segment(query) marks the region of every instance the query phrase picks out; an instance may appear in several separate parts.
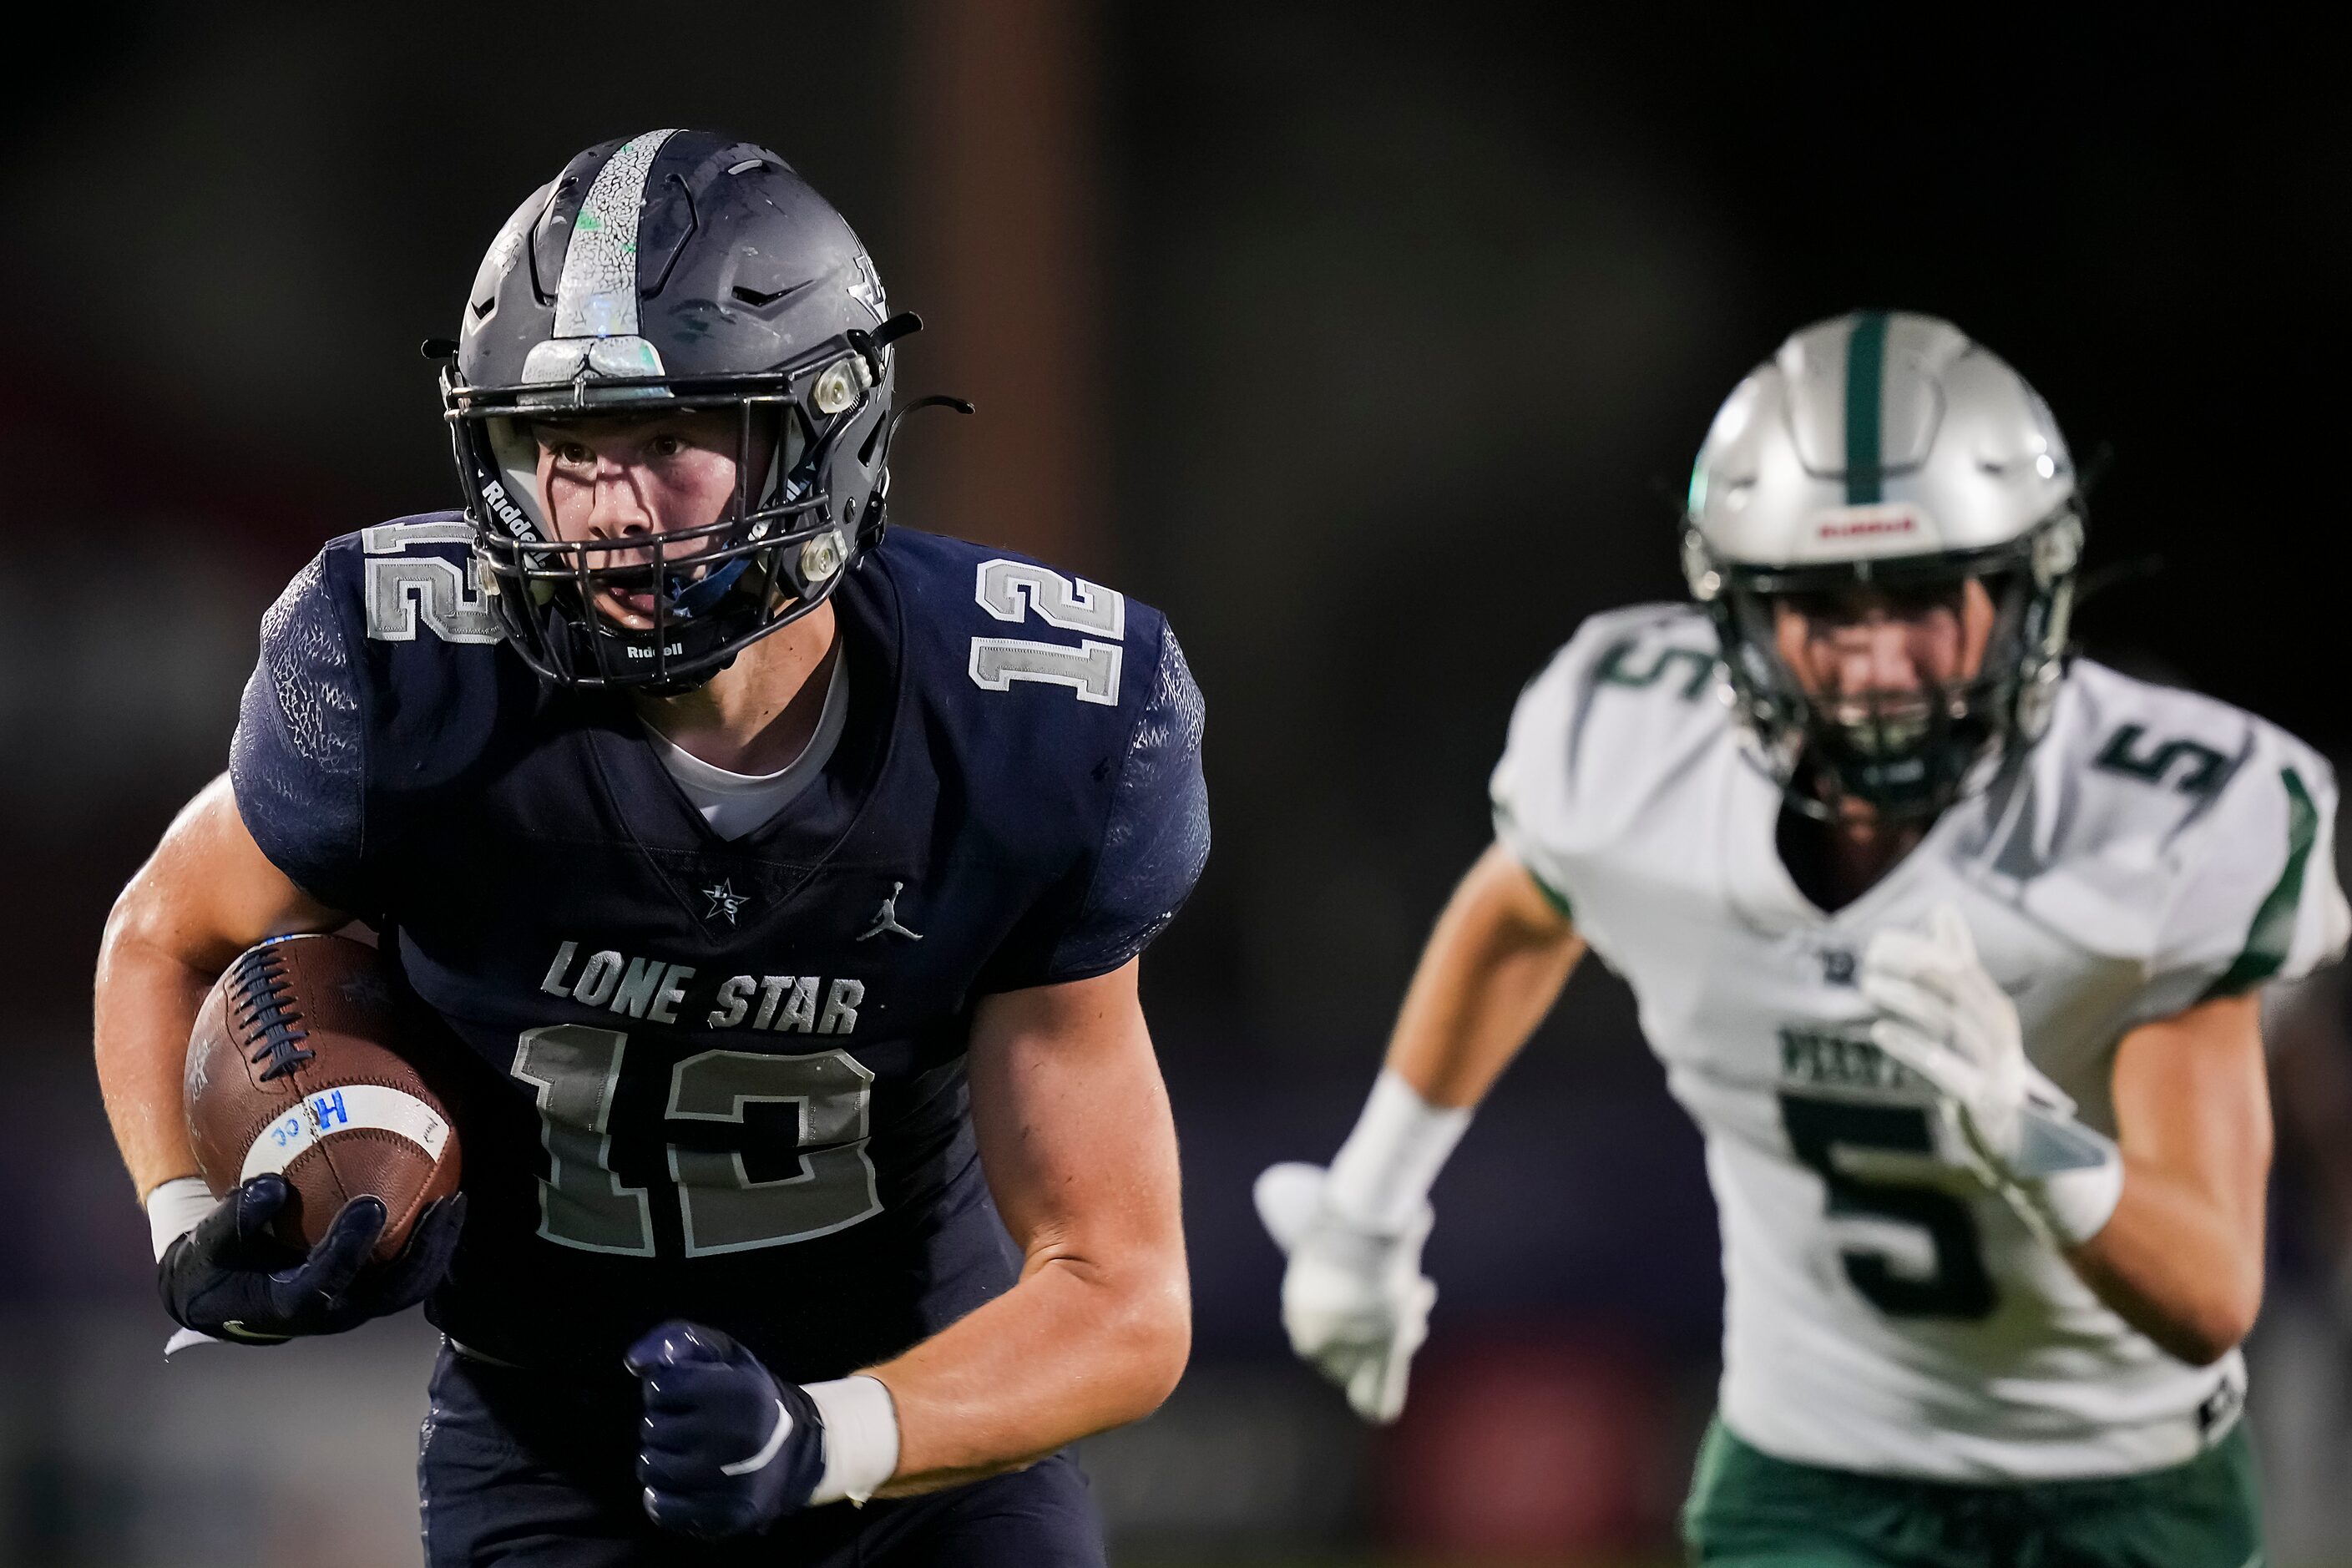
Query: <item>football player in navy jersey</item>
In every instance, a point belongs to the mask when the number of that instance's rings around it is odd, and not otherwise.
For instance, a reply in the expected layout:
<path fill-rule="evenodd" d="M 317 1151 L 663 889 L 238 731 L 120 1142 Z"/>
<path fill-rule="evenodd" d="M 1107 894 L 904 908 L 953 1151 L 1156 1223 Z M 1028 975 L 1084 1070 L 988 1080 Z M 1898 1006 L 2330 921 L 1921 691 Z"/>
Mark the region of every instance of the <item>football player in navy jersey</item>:
<path fill-rule="evenodd" d="M 488 250 L 442 379 L 466 510 L 396 520 L 331 542 L 268 612 L 226 773 L 190 803 L 115 907 L 99 968 L 97 1051 L 110 1118 L 154 1225 L 166 1307 L 194 1335 L 261 1342 L 336 1331 L 423 1300 L 445 1334 L 419 1464 L 430 1564 L 1099 1563 L 1100 1534 L 1066 1444 L 1150 1412 L 1181 1372 L 1189 1330 L 1171 1122 L 1137 995 L 1137 958 L 1185 900 L 1208 850 L 1200 697 L 1165 620 L 1145 605 L 1019 555 L 884 525 L 896 341 L 908 332 L 848 225 L 772 152 L 704 132 L 662 131 L 587 150 L 520 207 Z M 364 1268 L 384 1210 L 355 1199 L 306 1258 L 277 1252 L 265 1231 L 287 1188 L 263 1175 L 215 1204 L 203 1190 L 182 1120 L 180 1067 L 194 1015 L 213 977 L 251 943 L 365 919 L 446 1039 L 441 1071 L 465 1132 L 464 1194 L 426 1215 L 397 1262 Z"/>

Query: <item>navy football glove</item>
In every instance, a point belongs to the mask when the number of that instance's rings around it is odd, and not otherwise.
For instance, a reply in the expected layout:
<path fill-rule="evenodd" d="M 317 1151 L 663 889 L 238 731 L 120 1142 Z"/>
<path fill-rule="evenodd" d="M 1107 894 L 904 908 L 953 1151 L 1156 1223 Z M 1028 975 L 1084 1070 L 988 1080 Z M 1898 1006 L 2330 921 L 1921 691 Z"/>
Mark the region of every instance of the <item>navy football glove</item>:
<path fill-rule="evenodd" d="M 219 1202 L 192 1231 L 172 1243 L 159 1264 L 159 1283 L 165 1309 L 175 1322 L 204 1334 L 247 1343 L 276 1343 L 295 1337 L 346 1331 L 364 1321 L 414 1306 L 441 1282 L 462 1227 L 466 1200 L 462 1194 L 438 1201 L 421 1217 L 401 1255 L 381 1268 L 368 1269 L 370 1255 L 387 1221 L 383 1204 L 372 1196 L 352 1199 L 338 1213 L 327 1234 L 305 1258 L 270 1234 L 267 1226 L 291 1196 L 282 1175 L 256 1175 Z"/>
<path fill-rule="evenodd" d="M 646 1515 L 660 1527 L 708 1540 L 759 1531 L 806 1505 L 824 1473 L 824 1429 L 814 1404 L 802 1387 L 775 1378 L 754 1356 L 719 1331 L 675 1319 L 649 1331 L 626 1352 L 625 1364 L 641 1381 L 644 1406 L 637 1470 Z"/>

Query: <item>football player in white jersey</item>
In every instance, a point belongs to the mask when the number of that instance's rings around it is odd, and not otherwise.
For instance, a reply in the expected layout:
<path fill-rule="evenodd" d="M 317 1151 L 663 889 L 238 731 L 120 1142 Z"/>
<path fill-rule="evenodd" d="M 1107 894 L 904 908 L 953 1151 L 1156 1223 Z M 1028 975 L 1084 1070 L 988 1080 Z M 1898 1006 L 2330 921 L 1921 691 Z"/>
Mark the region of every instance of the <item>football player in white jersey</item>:
<path fill-rule="evenodd" d="M 1259 1180 L 1259 1211 L 1289 1257 L 1282 1309 L 1290 1341 L 1373 1421 L 1394 1418 L 1435 1291 L 1419 1269 L 1432 1182 L 1484 1096 L 1589 949 L 1630 984 L 1672 1090 L 1704 1130 L 1727 1289 L 1721 1400 L 1684 1516 L 1695 1559 L 1710 1564 L 2143 1563 L 2240 1568 L 2261 1554 L 2237 1349 L 2261 1301 L 2270 1124 L 2255 992 L 2335 957 L 2349 923 L 2330 847 L 2335 782 L 2309 747 L 2249 713 L 2069 656 L 2067 627 L 2083 531 L 2074 465 L 2045 405 L 2006 363 L 1946 322 L 1920 315 L 1857 312 L 1799 331 L 1730 395 L 1705 440 L 1691 486 L 1683 552 L 1695 604 L 1632 608 L 1591 618 L 1521 696 L 1491 785 L 1496 836 L 1435 924 L 1363 1116 L 1330 1166 L 1277 1165 Z"/>

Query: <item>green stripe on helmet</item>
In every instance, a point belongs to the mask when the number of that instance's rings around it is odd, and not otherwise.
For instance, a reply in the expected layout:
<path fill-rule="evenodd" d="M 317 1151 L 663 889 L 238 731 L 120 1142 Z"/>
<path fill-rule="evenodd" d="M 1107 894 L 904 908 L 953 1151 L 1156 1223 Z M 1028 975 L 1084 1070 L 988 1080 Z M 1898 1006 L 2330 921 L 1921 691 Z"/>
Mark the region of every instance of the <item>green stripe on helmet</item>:
<path fill-rule="evenodd" d="M 1885 353 L 1888 317 L 1883 310 L 1857 313 L 1847 346 L 1845 395 L 1845 497 L 1848 505 L 1875 504 L 1882 500 L 1882 433 Z"/>

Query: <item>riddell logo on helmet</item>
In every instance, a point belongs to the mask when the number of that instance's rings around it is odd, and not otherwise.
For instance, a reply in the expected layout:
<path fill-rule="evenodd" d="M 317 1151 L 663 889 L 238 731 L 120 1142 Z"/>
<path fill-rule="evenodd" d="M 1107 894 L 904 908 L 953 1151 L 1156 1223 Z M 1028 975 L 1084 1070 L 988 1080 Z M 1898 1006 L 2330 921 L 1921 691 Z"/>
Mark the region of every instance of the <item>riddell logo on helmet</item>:
<path fill-rule="evenodd" d="M 540 537 L 529 517 L 517 506 L 499 482 L 494 479 L 485 483 L 481 491 L 483 501 L 517 538 L 535 542 Z"/>
<path fill-rule="evenodd" d="M 1824 542 L 1912 533 L 1918 531 L 1918 519 L 1907 512 L 1859 516 L 1850 515 L 1822 521 L 1817 528 L 1817 537 Z"/>
<path fill-rule="evenodd" d="M 1934 548 L 1938 537 L 1932 515 L 1915 502 L 1902 501 L 1826 508 L 1815 514 L 1800 538 L 1798 552 L 1801 558 L 1822 561 L 1841 561 L 1913 554 Z"/>

